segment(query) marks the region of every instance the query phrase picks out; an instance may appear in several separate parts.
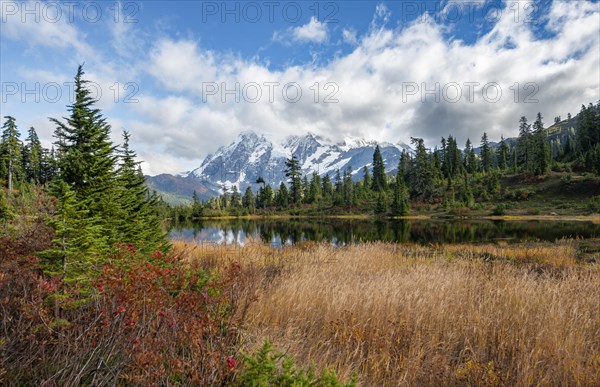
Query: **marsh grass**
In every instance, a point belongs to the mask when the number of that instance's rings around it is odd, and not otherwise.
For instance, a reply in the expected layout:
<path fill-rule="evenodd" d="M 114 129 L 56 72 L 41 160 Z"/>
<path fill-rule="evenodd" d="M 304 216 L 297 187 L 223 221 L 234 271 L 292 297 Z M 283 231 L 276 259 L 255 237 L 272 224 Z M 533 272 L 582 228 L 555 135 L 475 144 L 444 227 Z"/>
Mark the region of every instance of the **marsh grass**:
<path fill-rule="evenodd" d="M 176 248 L 187 250 L 191 260 L 199 260 L 216 272 L 237 261 L 251 284 L 244 295 L 252 300 L 246 316 L 244 345 L 247 351 L 254 351 L 268 336 L 276 348 L 286 351 L 304 365 L 315 364 L 318 370 L 331 365 L 343 379 L 358 371 L 361 385 L 600 385 L 600 272 L 597 265 L 576 264 L 574 241 L 562 241 L 554 244 L 505 245 L 446 245 L 425 247 L 378 243 L 341 247 L 309 243 L 277 250 L 253 241 L 244 247 L 175 244 Z"/>

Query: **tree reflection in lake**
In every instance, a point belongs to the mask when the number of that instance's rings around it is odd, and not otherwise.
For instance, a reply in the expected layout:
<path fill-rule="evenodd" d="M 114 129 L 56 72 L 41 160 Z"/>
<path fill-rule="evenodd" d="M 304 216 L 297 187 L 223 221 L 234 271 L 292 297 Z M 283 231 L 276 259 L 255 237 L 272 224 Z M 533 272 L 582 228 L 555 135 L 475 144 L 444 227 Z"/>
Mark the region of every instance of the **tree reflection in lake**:
<path fill-rule="evenodd" d="M 249 236 L 275 246 L 294 244 L 300 241 L 310 241 L 325 242 L 341 245 L 370 241 L 409 242 L 421 244 L 438 243 L 476 243 L 500 241 L 517 242 L 537 240 L 544 241 L 553 241 L 563 238 L 590 238 L 600 236 L 600 225 L 584 221 L 500 221 L 478 220 L 465 221 L 425 220 L 397 220 L 335 219 L 293 219 L 263 220 L 245 219 L 223 220 L 205 220 L 196 222 L 173 224 L 169 237 L 176 239 L 192 240 L 231 244 L 244 242 Z"/>

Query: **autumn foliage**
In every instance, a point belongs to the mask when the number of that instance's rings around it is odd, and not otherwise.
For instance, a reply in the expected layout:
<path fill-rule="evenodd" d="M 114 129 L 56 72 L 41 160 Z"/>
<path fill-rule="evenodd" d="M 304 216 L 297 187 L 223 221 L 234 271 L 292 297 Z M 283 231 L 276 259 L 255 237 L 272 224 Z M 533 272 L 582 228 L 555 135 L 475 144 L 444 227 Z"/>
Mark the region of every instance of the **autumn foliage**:
<path fill-rule="evenodd" d="M 49 278 L 43 275 L 39 260 L 31 256 L 4 257 L 0 262 L 0 306 L 2 313 L 0 324 L 0 383 L 17 380 L 25 384 L 63 385 L 128 383 L 145 385 L 186 384 L 222 384 L 233 380 L 236 370 L 232 365 L 235 358 L 239 319 L 236 291 L 240 288 L 239 266 L 232 265 L 218 275 L 195 264 L 185 263 L 177 253 L 164 255 L 159 251 L 145 258 L 131 245 L 123 245 L 93 282 L 93 290 L 63 283 L 59 277 Z"/>

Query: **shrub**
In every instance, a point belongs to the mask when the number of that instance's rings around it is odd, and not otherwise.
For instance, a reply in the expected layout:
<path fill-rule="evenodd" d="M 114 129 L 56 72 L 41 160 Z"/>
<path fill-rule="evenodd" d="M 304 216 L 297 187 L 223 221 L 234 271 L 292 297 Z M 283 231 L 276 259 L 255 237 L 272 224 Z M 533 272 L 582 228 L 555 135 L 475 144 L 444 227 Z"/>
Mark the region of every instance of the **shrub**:
<path fill-rule="evenodd" d="M 506 214 L 506 206 L 503 204 L 499 204 L 497 205 L 496 205 L 492 212 L 492 215 L 497 216 L 502 216 Z"/>
<path fill-rule="evenodd" d="M 325 386 L 329 387 L 356 386 L 356 377 L 347 383 L 340 382 L 335 372 L 329 369 L 325 369 L 318 377 L 312 367 L 307 370 L 299 369 L 295 366 L 294 359 L 282 353 L 275 353 L 268 338 L 257 352 L 255 356 L 244 355 L 244 366 L 238 375 L 236 382 L 241 386 L 281 386 L 285 387 L 290 386 Z"/>
<path fill-rule="evenodd" d="M 197 264 L 186 263 L 178 254 L 164 255 L 158 251 L 149 257 L 141 256 L 132 245 L 126 245 L 114 256 L 95 280 L 92 295 L 81 292 L 76 283 L 64 284 L 60 277 L 48 278 L 42 274 L 38 259 L 31 257 L 14 257 L 0 262 L 0 305 L 4 317 L 0 322 L 0 385 L 3 378 L 25 384 L 42 384 L 49 380 L 54 385 L 87 385 L 123 383 L 141 385 L 191 384 L 220 385 L 232 382 L 236 373 L 228 366 L 227 359 L 237 351 L 237 292 L 240 287 L 239 265 L 233 265 L 217 279 Z"/>

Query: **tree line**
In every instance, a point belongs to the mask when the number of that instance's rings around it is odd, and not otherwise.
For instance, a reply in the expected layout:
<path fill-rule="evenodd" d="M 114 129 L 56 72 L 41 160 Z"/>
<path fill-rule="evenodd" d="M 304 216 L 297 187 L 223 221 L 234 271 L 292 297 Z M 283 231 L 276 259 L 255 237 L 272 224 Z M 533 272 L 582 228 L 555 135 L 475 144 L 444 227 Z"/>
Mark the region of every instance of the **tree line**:
<path fill-rule="evenodd" d="M 408 214 L 411 202 L 441 201 L 442 205 L 471 207 L 477 199 L 488 200 L 500 189 L 500 179 L 503 175 L 514 174 L 546 175 L 552 168 L 600 173 L 600 102 L 596 105 L 582 106 L 574 128 L 552 135 L 544 125 L 542 114 L 537 114 L 532 125 L 524 115 L 518 121 L 518 138 L 507 140 L 502 136 L 500 142 L 493 147 L 486 132 L 481 135 L 478 152 L 469 138 L 461 150 L 454 136 L 443 137 L 439 147 L 427 148 L 422 138 L 411 138 L 412 152 L 403 150 L 394 174 L 387 174 L 379 145 L 375 148 L 371 168 L 363 167 L 360 179 L 353 178 L 351 167 L 321 176 L 316 172 L 306 175 L 302 173 L 299 160 L 293 155 L 287 160 L 285 174 L 288 182 L 281 182 L 278 187 L 272 187 L 261 177 L 256 182 L 260 187 L 255 191 L 249 185 L 242 194 L 235 185 L 229 188 L 224 186 L 220 196 L 201 202 L 194 191 L 192 206 L 176 208 L 175 216 L 186 217 L 201 217 L 205 215 L 229 213 L 253 213 L 257 211 L 286 210 L 308 207 L 318 211 L 334 207 L 342 209 L 366 208 L 377 214 L 404 216 Z M 572 124 L 570 115 L 566 124 Z"/>

